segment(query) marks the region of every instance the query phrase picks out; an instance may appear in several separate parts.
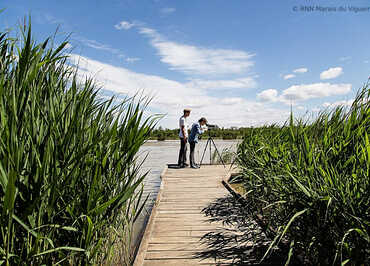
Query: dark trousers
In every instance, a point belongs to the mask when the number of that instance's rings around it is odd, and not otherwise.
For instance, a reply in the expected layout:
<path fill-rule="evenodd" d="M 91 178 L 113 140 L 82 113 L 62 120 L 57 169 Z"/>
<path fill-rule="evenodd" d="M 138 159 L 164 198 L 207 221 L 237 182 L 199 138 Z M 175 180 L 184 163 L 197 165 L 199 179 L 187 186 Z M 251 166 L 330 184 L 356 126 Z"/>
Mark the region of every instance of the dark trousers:
<path fill-rule="evenodd" d="M 185 140 L 184 142 L 184 138 L 180 138 L 180 144 L 181 144 L 179 153 L 178 164 L 180 166 L 185 165 L 186 161 L 187 146 Z"/>
<path fill-rule="evenodd" d="M 194 142 L 190 142 L 190 159 L 189 157 L 190 161 L 190 165 L 193 166 L 195 165 L 194 155 L 195 147 L 196 143 Z"/>

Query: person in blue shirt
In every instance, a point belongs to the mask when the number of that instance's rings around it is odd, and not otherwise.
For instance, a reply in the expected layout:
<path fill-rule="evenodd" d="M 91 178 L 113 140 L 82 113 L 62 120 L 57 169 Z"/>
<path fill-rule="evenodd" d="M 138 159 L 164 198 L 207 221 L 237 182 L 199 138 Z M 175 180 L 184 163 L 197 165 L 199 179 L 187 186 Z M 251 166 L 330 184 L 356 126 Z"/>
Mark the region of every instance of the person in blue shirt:
<path fill-rule="evenodd" d="M 203 133 L 206 129 L 205 124 L 206 126 L 207 121 L 206 118 L 203 117 L 199 119 L 198 123 L 194 123 L 192 126 L 191 131 L 189 136 L 188 141 L 190 145 L 190 167 L 193 168 L 198 168 L 200 167 L 196 164 L 195 163 L 194 156 L 194 152 L 196 143 L 198 143 L 198 136 Z"/>

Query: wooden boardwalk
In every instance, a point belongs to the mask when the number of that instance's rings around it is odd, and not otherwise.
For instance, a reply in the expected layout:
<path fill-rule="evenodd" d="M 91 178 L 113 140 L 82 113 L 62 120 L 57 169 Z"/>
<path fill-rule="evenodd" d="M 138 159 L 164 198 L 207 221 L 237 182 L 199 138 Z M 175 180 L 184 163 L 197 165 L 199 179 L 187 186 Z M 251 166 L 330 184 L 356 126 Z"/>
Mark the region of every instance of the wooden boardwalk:
<path fill-rule="evenodd" d="M 166 169 L 161 176 L 162 181 L 156 204 L 153 209 L 150 217 L 133 266 L 150 265 L 156 266 L 159 265 L 216 265 L 215 260 L 201 260 L 194 257 L 198 253 L 206 248 L 200 244 L 200 239 L 203 235 L 216 229 L 223 226 L 221 224 L 213 223 L 209 223 L 201 210 L 213 201 L 228 194 L 228 192 L 222 184 L 222 179 L 230 175 L 230 166 L 210 165 L 204 165 L 199 169 L 193 169 L 189 168 L 179 169 Z"/>

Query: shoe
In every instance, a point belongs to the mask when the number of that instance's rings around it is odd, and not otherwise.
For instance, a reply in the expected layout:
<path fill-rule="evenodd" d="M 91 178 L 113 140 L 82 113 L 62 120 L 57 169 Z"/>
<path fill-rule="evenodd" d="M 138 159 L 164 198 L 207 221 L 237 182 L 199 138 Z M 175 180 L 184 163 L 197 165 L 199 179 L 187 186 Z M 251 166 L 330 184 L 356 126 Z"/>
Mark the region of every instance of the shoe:
<path fill-rule="evenodd" d="M 179 165 L 179 168 L 185 168 L 187 166 L 183 165 Z"/>
<path fill-rule="evenodd" d="M 200 167 L 196 165 L 191 165 L 191 168 L 196 169 L 198 169 Z"/>
<path fill-rule="evenodd" d="M 189 164 L 185 163 L 184 164 L 185 166 L 189 166 Z"/>

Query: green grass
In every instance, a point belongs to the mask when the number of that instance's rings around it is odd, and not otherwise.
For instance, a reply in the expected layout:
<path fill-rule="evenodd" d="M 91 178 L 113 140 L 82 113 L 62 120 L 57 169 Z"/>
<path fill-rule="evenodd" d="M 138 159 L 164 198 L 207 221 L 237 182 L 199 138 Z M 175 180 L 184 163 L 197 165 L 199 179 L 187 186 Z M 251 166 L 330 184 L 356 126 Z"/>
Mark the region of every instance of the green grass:
<path fill-rule="evenodd" d="M 352 106 L 348 109 L 341 107 L 320 113 L 314 121 L 308 122 L 302 120 L 294 121 L 293 117 L 282 127 L 274 126 L 258 128 L 249 131 L 238 149 L 237 163 L 242 170 L 243 180 L 249 204 L 246 210 L 251 216 L 261 214 L 268 225 L 269 235 L 274 235 L 269 249 L 265 257 L 283 244 L 286 248 L 287 263 L 293 256 L 308 265 L 337 265 L 341 264 L 360 265 L 370 265 L 370 156 L 369 133 L 370 122 L 369 83 L 359 92 Z"/>
<path fill-rule="evenodd" d="M 112 253 L 112 249 L 117 241 L 126 242 L 121 232 L 129 231 L 129 227 L 136 218 L 142 207 L 139 200 L 142 194 L 142 182 L 146 175 L 139 175 L 141 163 L 137 161 L 137 153 L 140 147 L 149 137 L 157 120 L 155 117 L 144 118 L 143 114 L 149 99 L 127 99 L 119 104 L 113 104 L 114 99 L 101 100 L 98 95 L 98 89 L 91 79 L 79 80 L 75 69 L 68 64 L 68 59 L 64 52 L 67 42 L 63 42 L 60 46 L 53 48 L 52 38 L 39 43 L 32 39 L 31 24 L 22 26 L 20 39 L 11 38 L 8 33 L 0 33 L 0 209 L 0 264 L 13 265 L 71 264 L 75 265 L 98 264 L 108 261 Z"/>

